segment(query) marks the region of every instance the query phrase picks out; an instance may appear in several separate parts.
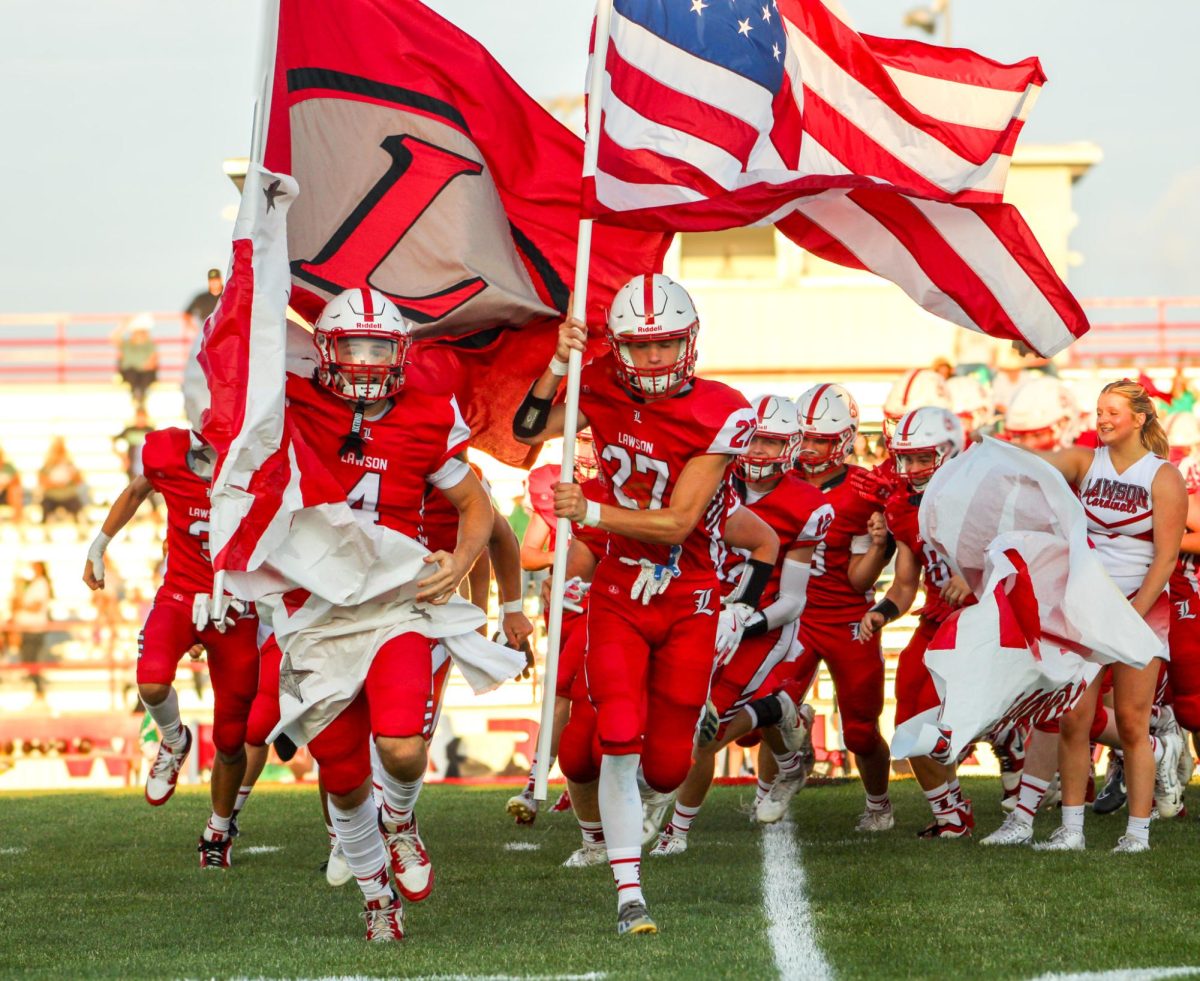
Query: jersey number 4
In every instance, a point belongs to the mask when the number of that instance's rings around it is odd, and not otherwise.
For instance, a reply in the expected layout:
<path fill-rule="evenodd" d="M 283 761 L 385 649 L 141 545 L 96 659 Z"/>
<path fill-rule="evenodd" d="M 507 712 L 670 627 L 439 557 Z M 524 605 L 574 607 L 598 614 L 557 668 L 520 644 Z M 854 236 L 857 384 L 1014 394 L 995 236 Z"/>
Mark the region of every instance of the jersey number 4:
<path fill-rule="evenodd" d="M 617 470 L 611 477 L 614 495 L 622 506 L 632 509 L 640 509 L 644 506 L 626 493 L 625 486 L 635 470 L 641 474 L 654 474 L 654 481 L 647 509 L 661 509 L 663 505 L 663 497 L 670 477 L 668 463 L 649 457 L 639 452 L 632 455 L 623 447 L 613 444 L 604 447 L 602 458 L 611 463 L 615 463 Z"/>
<path fill-rule="evenodd" d="M 346 495 L 347 504 L 352 508 L 356 508 L 373 515 L 374 522 L 378 520 L 381 474 L 374 472 L 367 472 Z"/>

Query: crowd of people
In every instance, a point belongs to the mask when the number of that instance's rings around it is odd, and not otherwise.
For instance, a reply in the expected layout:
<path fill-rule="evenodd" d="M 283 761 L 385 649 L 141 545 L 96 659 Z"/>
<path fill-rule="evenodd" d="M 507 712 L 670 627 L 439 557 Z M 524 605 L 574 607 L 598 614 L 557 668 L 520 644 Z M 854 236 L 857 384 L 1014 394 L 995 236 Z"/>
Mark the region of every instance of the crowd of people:
<path fill-rule="evenodd" d="M 833 679 L 845 742 L 863 785 L 864 806 L 854 830 L 865 835 L 893 833 L 892 760 L 883 722 L 885 677 L 880 635 L 923 596 L 915 630 L 900 655 L 895 684 L 897 725 L 938 702 L 923 655 L 944 621 L 977 598 L 944 557 L 922 540 L 921 498 L 937 470 L 987 435 L 997 435 L 1047 460 L 1080 495 L 1097 553 L 1113 579 L 1163 640 L 1162 654 L 1143 670 L 1115 664 L 1060 718 L 1018 722 L 986 735 L 1001 762 L 1005 809 L 984 845 L 1029 845 L 1034 813 L 1060 797 L 1063 827 L 1035 848 L 1082 849 L 1085 806 L 1129 809 L 1118 853 L 1149 849 L 1149 819 L 1178 814 L 1193 762 L 1184 732 L 1200 729 L 1191 667 L 1199 526 L 1189 515 L 1190 496 L 1200 491 L 1200 426 L 1181 397 L 1163 424 L 1146 387 L 1126 379 L 1104 387 L 1094 413 L 1047 366 L 1030 372 L 1026 357 L 989 379 L 944 363 L 904 373 L 888 394 L 878 446 L 869 445 L 852 391 L 833 380 L 813 385 L 796 400 L 772 393 L 754 399 L 695 373 L 700 318 L 685 288 L 663 275 L 637 276 L 616 295 L 607 320 L 610 353 L 585 366 L 581 379 L 574 480 L 547 466 L 529 474 L 529 520 L 507 521 L 463 456 L 471 438 L 455 400 L 411 352 L 409 326 L 389 299 L 370 289 L 335 296 L 314 326 L 313 376 L 288 375 L 288 411 L 351 505 L 371 522 L 424 546 L 428 553 L 406 609 L 369 610 L 382 626 L 348 696 L 324 717 L 306 744 L 317 764 L 330 849 L 326 878 L 333 885 L 358 881 L 370 941 L 404 937 L 404 901 L 420 902 L 434 889 L 433 865 L 415 813 L 454 638 L 422 631 L 465 582 L 476 605 L 487 605 L 489 567 L 501 601 L 500 640 L 526 652 L 533 629 L 523 606 L 522 574 L 550 567 L 559 518 L 570 522 L 552 751 L 568 785 L 556 808 L 573 810 L 582 837 L 566 868 L 608 864 L 613 872 L 620 935 L 657 932 L 642 883 L 642 859 L 685 855 L 723 747 L 757 747 L 755 822 L 781 821 L 812 769 L 810 687 L 822 663 Z M 201 868 L 230 868 L 238 821 L 272 740 L 284 758 L 296 749 L 282 706 L 304 701 L 337 670 L 275 632 L 307 601 L 301 590 L 254 604 L 214 591 L 207 536 L 213 453 L 194 414 L 189 429 L 152 430 L 143 415 L 122 436 L 130 478 L 89 550 L 83 578 L 93 591 L 106 588 L 105 551 L 145 500 L 162 496 L 170 561 L 140 639 L 137 687 L 162 740 L 145 789 L 150 805 L 167 803 L 193 744 L 172 685 L 180 659 L 205 648 L 215 696 L 212 814 L 197 843 Z M 515 413 L 513 434 L 531 447 L 564 435 L 569 423 L 558 395 L 572 352 L 585 350 L 586 328 L 569 318 L 560 327 L 555 355 Z M 926 756 L 909 760 L 930 807 L 922 839 L 973 837 L 978 817 L 951 763 Z M 537 820 L 533 776 L 507 805 L 518 824 Z M 1098 795 L 1089 782 L 1093 744 L 1110 746 L 1110 772 Z"/>

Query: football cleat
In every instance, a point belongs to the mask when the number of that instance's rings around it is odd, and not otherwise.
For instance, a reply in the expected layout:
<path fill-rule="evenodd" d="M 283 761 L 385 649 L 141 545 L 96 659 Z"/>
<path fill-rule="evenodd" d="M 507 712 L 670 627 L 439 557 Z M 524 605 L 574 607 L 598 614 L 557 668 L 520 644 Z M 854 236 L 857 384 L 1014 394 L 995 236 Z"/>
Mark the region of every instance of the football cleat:
<path fill-rule="evenodd" d="M 366 924 L 366 939 L 371 942 L 383 942 L 404 940 L 404 912 L 402 900 L 393 892 L 390 896 L 365 901 L 363 915 Z"/>
<path fill-rule="evenodd" d="M 506 804 L 506 812 L 513 817 L 517 825 L 526 826 L 534 824 L 537 816 L 538 802 L 528 790 L 524 790 L 519 794 L 511 797 Z"/>
<path fill-rule="evenodd" d="M 175 792 L 179 775 L 193 745 L 193 738 L 190 729 L 185 727 L 185 741 L 183 747 L 177 751 L 172 750 L 161 742 L 156 757 L 151 767 L 145 789 L 145 799 L 153 806 L 160 806 L 166 803 Z"/>
<path fill-rule="evenodd" d="M 1032 848 L 1036 851 L 1046 852 L 1065 851 L 1084 851 L 1086 846 L 1084 833 L 1082 831 L 1064 826 L 1060 826 L 1044 841 L 1033 843 Z"/>
<path fill-rule="evenodd" d="M 217 839 L 211 841 L 202 836 L 199 840 L 197 850 L 199 854 L 199 865 L 201 869 L 226 869 L 231 867 L 231 860 L 232 838 L 226 834 Z"/>
<path fill-rule="evenodd" d="M 618 935 L 637 934 L 657 934 L 657 926 L 650 916 L 644 902 L 632 901 L 621 906 L 618 915 L 618 922 L 617 929 Z"/>
<path fill-rule="evenodd" d="M 868 833 L 874 833 L 886 831 L 893 829 L 895 824 L 894 815 L 892 807 L 878 809 L 867 808 L 860 817 L 855 827 L 855 832 Z"/>
<path fill-rule="evenodd" d="M 574 852 L 562 863 L 562 867 L 569 868 L 581 868 L 600 865 L 606 865 L 608 861 L 606 845 L 601 841 L 600 843 L 586 843 Z"/>
<path fill-rule="evenodd" d="M 643 831 L 641 844 L 646 845 L 655 839 L 657 835 L 668 810 L 674 805 L 674 794 L 660 793 L 648 787 L 644 787 L 641 791 L 643 806 Z"/>
<path fill-rule="evenodd" d="M 341 844 L 337 841 L 330 850 L 329 856 L 324 868 L 326 881 L 332 887 L 339 887 L 346 884 L 353 877 L 353 873 L 345 859 Z"/>
<path fill-rule="evenodd" d="M 1183 803 L 1183 788 L 1179 781 L 1179 758 L 1182 751 L 1182 739 L 1176 727 L 1175 731 L 1160 730 L 1158 737 L 1163 747 L 1163 755 L 1156 765 L 1154 801 L 1161 817 L 1166 818 L 1175 817 L 1181 810 Z"/>
<path fill-rule="evenodd" d="M 1009 814 L 999 828 L 981 840 L 979 844 L 989 846 L 1014 846 L 1031 845 L 1033 841 L 1033 829 L 1032 825 L 1019 820 L 1016 814 Z"/>
<path fill-rule="evenodd" d="M 1094 813 L 1104 815 L 1115 812 L 1125 805 L 1127 798 L 1123 761 L 1123 756 L 1110 750 L 1104 786 L 1096 797 L 1092 807 Z"/>
<path fill-rule="evenodd" d="M 1148 852 L 1150 848 L 1149 842 L 1127 835 L 1123 835 L 1118 840 L 1117 844 L 1112 850 L 1112 854 L 1126 854 Z"/>
<path fill-rule="evenodd" d="M 1181 788 L 1186 788 L 1190 782 L 1194 771 L 1195 765 L 1188 736 L 1180 730 L 1180 748 L 1178 768 L 1178 778 Z"/>
<path fill-rule="evenodd" d="M 777 775 L 767 795 L 757 806 L 755 820 L 761 824 L 770 824 L 778 822 L 786 813 L 791 800 L 805 785 L 807 780 L 807 769 L 802 765 L 795 774 L 785 775 L 781 773 Z"/>
<path fill-rule="evenodd" d="M 777 727 L 786 748 L 790 751 L 799 753 L 805 759 L 812 754 L 811 729 L 815 713 L 812 707 L 806 704 L 797 707 L 789 695 L 781 690 L 776 696 L 783 712 L 783 716 Z"/>
<path fill-rule="evenodd" d="M 663 857 L 683 854 L 687 849 L 687 835 L 676 832 L 672 826 L 668 825 L 658 836 L 648 855 L 652 857 Z"/>
<path fill-rule="evenodd" d="M 569 790 L 564 790 L 551 808 L 551 813 L 563 813 L 572 811 L 572 805 Z"/>
<path fill-rule="evenodd" d="M 969 820 L 969 815 L 965 809 L 955 808 L 954 814 L 957 820 L 951 821 L 944 821 L 936 819 L 916 834 L 918 838 L 924 840 L 951 840 L 970 837 L 972 833 L 973 820 Z"/>
<path fill-rule="evenodd" d="M 240 836 L 240 830 L 238 822 L 238 811 L 234 810 L 231 815 L 230 819 L 229 836 L 232 838 L 236 838 Z"/>
<path fill-rule="evenodd" d="M 434 875 L 431 862 L 419 834 L 416 820 L 414 816 L 405 827 L 391 830 L 380 820 L 380 825 L 390 858 L 391 866 L 402 897 L 412 902 L 419 902 L 428 897 L 432 890 L 434 882 Z"/>

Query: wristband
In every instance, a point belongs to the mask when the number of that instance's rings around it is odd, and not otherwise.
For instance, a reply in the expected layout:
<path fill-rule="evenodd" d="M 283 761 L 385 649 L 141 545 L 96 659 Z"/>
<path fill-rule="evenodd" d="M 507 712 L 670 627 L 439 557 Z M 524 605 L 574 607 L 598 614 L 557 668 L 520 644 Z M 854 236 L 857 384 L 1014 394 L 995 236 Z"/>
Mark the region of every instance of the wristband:
<path fill-rule="evenodd" d="M 564 377 L 568 375 L 569 371 L 569 362 L 562 362 L 556 356 L 551 359 L 548 367 L 550 372 L 557 377 Z"/>
<path fill-rule="evenodd" d="M 580 523 L 585 526 L 590 527 L 598 527 L 601 520 L 601 507 L 600 503 L 592 500 L 587 500 L 586 505 L 586 514 Z"/>
<path fill-rule="evenodd" d="M 105 552 L 112 539 L 110 536 L 101 531 L 97 533 L 97 534 L 92 544 L 92 548 L 98 548 L 101 553 Z"/>
<path fill-rule="evenodd" d="M 894 602 L 886 598 L 873 605 L 869 612 L 878 613 L 882 614 L 885 618 L 885 622 L 892 622 L 900 616 L 900 611 Z"/>
<path fill-rule="evenodd" d="M 513 433 L 519 439 L 531 439 L 540 435 L 545 428 L 553 405 L 553 400 L 539 398 L 533 395 L 532 385 L 518 409 L 513 424 Z"/>
<path fill-rule="evenodd" d="M 503 614 L 508 615 L 506 614 L 522 613 L 524 609 L 523 606 L 523 601 L 518 599 L 501 603 L 501 610 Z"/>

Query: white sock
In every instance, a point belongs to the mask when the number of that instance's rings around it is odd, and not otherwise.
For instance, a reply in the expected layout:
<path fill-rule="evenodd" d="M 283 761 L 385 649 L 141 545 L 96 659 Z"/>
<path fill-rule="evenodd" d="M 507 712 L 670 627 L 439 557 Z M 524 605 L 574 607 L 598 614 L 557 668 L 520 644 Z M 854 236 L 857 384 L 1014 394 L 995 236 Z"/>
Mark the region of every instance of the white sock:
<path fill-rule="evenodd" d="M 423 775 L 415 781 L 401 781 L 382 769 L 377 776 L 380 782 L 383 800 L 381 810 L 384 823 L 392 830 L 399 827 L 408 825 L 412 819 L 412 812 L 423 784 Z"/>
<path fill-rule="evenodd" d="M 931 790 L 925 790 L 924 793 L 931 808 L 934 817 L 940 821 L 944 818 L 948 820 L 954 809 L 954 796 L 947 782 Z"/>
<path fill-rule="evenodd" d="M 1082 833 L 1084 829 L 1084 817 L 1086 809 L 1086 805 L 1071 806 L 1063 805 L 1061 811 L 1062 827 L 1078 831 Z"/>
<path fill-rule="evenodd" d="M 1049 781 L 1042 780 L 1027 773 L 1022 773 L 1017 804 L 1013 812 L 1021 823 L 1032 826 L 1036 814 L 1049 787 Z"/>
<path fill-rule="evenodd" d="M 1165 747 L 1163 743 L 1157 736 L 1152 735 L 1149 737 L 1154 759 L 1156 764 L 1162 761 L 1165 751 Z"/>
<path fill-rule="evenodd" d="M 686 836 L 694 819 L 700 810 L 700 806 L 689 807 L 676 801 L 674 812 L 666 830 L 671 831 L 675 834 L 682 837 Z"/>
<path fill-rule="evenodd" d="M 538 759 L 536 751 L 531 761 L 530 770 L 527 783 L 522 793 L 525 796 L 531 798 L 534 796 L 536 780 L 535 779 L 535 772 L 537 768 Z M 556 757 L 552 755 L 549 759 L 547 770 L 547 774 L 555 766 Z"/>
<path fill-rule="evenodd" d="M 607 853 L 617 889 L 618 908 L 632 901 L 644 902 L 640 881 L 640 866 L 642 823 L 642 807 L 637 778 L 640 757 L 636 755 L 612 755 L 604 754 L 601 762 L 598 795 Z"/>
<path fill-rule="evenodd" d="M 776 754 L 772 751 L 778 765 L 780 776 L 787 777 L 795 776 L 801 769 L 803 761 L 799 753 L 793 752 L 786 752 L 781 756 Z"/>
<path fill-rule="evenodd" d="M 209 820 L 203 835 L 206 840 L 212 841 L 222 839 L 228 835 L 230 828 L 231 817 L 221 817 L 214 812 L 210 816 Z"/>
<path fill-rule="evenodd" d="M 332 817 L 325 818 L 325 824 L 327 831 L 330 849 L 332 850 L 335 846 L 337 842 L 337 837 L 336 832 L 332 823 Z"/>
<path fill-rule="evenodd" d="M 384 841 L 378 827 L 378 811 L 369 797 L 352 810 L 343 810 L 330 799 L 328 806 L 347 865 L 354 873 L 365 898 L 369 900 L 392 896 L 388 868 L 388 858 Z"/>
<path fill-rule="evenodd" d="M 1127 820 L 1126 836 L 1130 837 L 1139 841 L 1148 843 L 1149 838 L 1150 818 L 1137 818 L 1130 815 Z"/>
<path fill-rule="evenodd" d="M 186 740 L 179 710 L 177 693 L 172 687 L 166 699 L 154 706 L 144 703 L 146 710 L 158 727 L 162 743 L 172 750 L 182 750 Z"/>
<path fill-rule="evenodd" d="M 761 777 L 757 779 L 755 802 L 755 807 L 764 800 L 768 794 L 772 786 L 771 782 L 765 782 Z"/>
<path fill-rule="evenodd" d="M 951 794 L 951 802 L 953 806 L 963 806 L 965 802 L 957 776 L 955 775 L 947 782 L 947 786 Z"/>
<path fill-rule="evenodd" d="M 605 839 L 602 822 L 596 822 L 586 821 L 579 819 L 578 823 L 584 845 L 590 845 L 605 844 Z"/>
<path fill-rule="evenodd" d="M 866 795 L 866 805 L 868 810 L 873 811 L 891 810 L 891 805 L 890 798 L 887 792 L 879 796 L 873 795 L 868 792 Z"/>
<path fill-rule="evenodd" d="M 235 802 L 233 810 L 235 814 L 240 814 L 246 803 L 254 787 L 250 786 L 242 785 L 239 789 Z"/>

